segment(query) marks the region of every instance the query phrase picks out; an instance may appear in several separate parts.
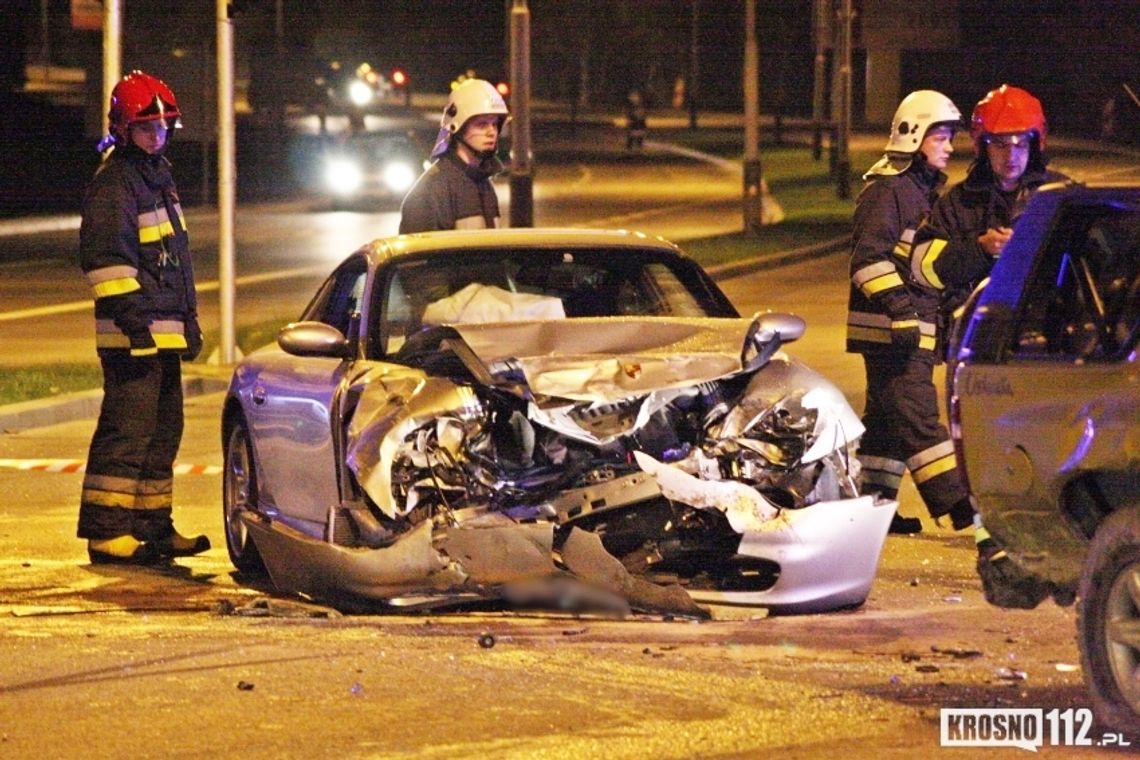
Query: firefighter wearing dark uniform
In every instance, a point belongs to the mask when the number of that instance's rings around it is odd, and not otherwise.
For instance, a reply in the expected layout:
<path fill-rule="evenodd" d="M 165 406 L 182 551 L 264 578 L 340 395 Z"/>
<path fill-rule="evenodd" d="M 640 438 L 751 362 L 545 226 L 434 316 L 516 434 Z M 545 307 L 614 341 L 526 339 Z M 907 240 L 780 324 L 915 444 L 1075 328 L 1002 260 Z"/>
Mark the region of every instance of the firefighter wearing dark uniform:
<path fill-rule="evenodd" d="M 896 499 L 903 474 L 908 470 L 932 518 L 949 514 L 955 529 L 971 526 L 973 511 L 956 465 L 952 442 L 941 420 L 932 369 L 936 363 L 938 292 L 915 281 L 911 273 L 910 255 L 916 229 L 928 213 L 939 187 L 945 182 L 945 169 L 961 114 L 951 101 L 940 93 L 924 89 L 907 95 L 896 111 L 884 157 L 863 176 L 868 181 L 859 196 L 854 214 L 846 350 L 863 355 L 867 381 L 867 397 L 863 420 L 866 430 L 859 445 L 863 491 Z M 890 530 L 910 534 L 921 529 L 920 520 L 896 516 Z"/>
<path fill-rule="evenodd" d="M 399 230 L 401 234 L 439 230 L 497 228 L 500 220 L 499 202 L 490 178 L 505 168 L 495 155 L 498 139 L 508 118 L 508 110 L 500 93 L 487 80 L 467 79 L 452 91 L 441 118 L 441 127 L 431 157 L 437 159 L 419 178 L 402 203 Z"/>
<path fill-rule="evenodd" d="M 1067 180 L 1066 175 L 1047 169 L 1047 125 L 1040 101 L 1026 90 L 1004 84 L 986 94 L 974 107 L 971 119 L 971 132 L 976 154 L 964 180 L 954 186 L 934 204 L 930 216 L 917 230 L 910 268 L 917 284 L 941 292 L 941 324 L 953 325 L 970 293 L 983 283 L 1013 232 L 1014 223 L 1033 193 L 1043 184 Z M 1051 593 L 1050 587 L 1012 562 L 976 516 L 977 568 L 986 599 L 1003 608 L 1034 608 Z"/>
<path fill-rule="evenodd" d="M 1043 184 L 1068 180 L 1067 175 L 1047 169 L 1047 125 L 1040 101 L 1024 89 L 1004 85 L 989 92 L 976 106 L 971 117 L 971 134 L 975 148 L 975 158 L 964 181 L 955 185 L 934 204 L 929 219 L 918 229 L 911 263 L 914 276 L 919 283 L 943 292 L 943 311 L 953 311 L 989 272 L 1012 232 L 1013 225 L 1033 193 Z"/>
<path fill-rule="evenodd" d="M 87 539 L 91 562 L 147 563 L 206 551 L 211 546 L 206 536 L 186 537 L 176 533 L 172 520 L 173 463 L 184 431 L 180 361 L 197 355 L 201 348 L 192 264 L 184 218 L 167 159 L 163 156 L 169 131 L 181 116 L 173 93 L 161 80 L 135 70 L 114 86 L 109 114 L 110 133 L 101 146 L 115 145 L 99 168 L 85 196 L 80 234 L 80 266 L 93 291 L 95 302 L 96 344 L 104 375 L 104 398 L 88 456 L 79 511 L 78 537 Z"/>

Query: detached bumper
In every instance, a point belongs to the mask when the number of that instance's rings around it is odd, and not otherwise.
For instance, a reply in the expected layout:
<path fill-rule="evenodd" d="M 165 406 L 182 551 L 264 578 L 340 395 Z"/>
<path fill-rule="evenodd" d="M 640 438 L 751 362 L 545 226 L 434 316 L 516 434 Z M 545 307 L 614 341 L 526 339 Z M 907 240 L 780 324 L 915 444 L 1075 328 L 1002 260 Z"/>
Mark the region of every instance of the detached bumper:
<path fill-rule="evenodd" d="M 865 601 L 871 589 L 891 519 L 897 510 L 898 501 L 876 501 L 872 495 L 857 498 L 818 503 L 802 509 L 784 511 L 759 529 L 746 532 L 741 541 L 738 554 L 772 561 L 780 567 L 776 584 L 765 590 L 732 592 L 691 590 L 690 594 L 699 602 L 747 606 L 762 606 L 779 613 L 813 613 L 860 605 Z"/>

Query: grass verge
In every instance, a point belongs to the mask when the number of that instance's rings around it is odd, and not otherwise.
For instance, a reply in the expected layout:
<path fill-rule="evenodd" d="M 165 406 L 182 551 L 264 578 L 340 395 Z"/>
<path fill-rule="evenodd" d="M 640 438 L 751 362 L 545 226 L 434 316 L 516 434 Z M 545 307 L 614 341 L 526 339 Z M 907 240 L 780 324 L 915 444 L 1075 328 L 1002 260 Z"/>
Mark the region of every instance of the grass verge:
<path fill-rule="evenodd" d="M 0 406 L 38 399 L 46 399 L 73 392 L 102 388 L 102 372 L 97 358 L 93 356 L 91 363 L 36 364 L 22 367 L 6 367 L 0 374 Z M 278 330 L 292 319 L 280 318 L 255 324 L 239 326 L 236 330 L 235 341 L 242 353 L 246 354 L 274 341 Z M 213 329 L 204 337 L 204 348 L 197 362 L 204 362 L 219 343 L 219 332 Z"/>

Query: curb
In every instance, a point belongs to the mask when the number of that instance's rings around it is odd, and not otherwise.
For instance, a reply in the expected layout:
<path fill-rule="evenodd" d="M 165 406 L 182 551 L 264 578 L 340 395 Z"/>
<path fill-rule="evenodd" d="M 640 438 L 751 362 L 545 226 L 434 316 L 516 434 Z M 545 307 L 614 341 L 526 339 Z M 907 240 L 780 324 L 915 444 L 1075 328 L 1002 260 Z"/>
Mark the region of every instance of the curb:
<path fill-rule="evenodd" d="M 10 433 L 22 430 L 88 418 L 97 420 L 103 397 L 102 388 L 66 394 L 54 398 L 33 400 L 0 407 L 0 433 Z M 220 378 L 194 375 L 182 378 L 183 394 L 187 398 L 226 390 L 229 382 Z"/>
<path fill-rule="evenodd" d="M 850 236 L 842 236 L 814 244 L 774 254 L 741 261 L 706 267 L 706 271 L 717 281 L 800 262 L 832 255 L 847 250 L 850 243 Z"/>

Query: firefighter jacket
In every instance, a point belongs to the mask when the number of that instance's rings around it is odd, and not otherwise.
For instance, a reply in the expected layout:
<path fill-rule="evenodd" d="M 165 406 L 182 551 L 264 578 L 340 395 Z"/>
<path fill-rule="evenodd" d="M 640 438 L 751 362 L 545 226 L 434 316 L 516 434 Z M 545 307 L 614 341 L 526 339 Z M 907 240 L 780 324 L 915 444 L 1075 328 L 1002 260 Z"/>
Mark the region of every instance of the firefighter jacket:
<path fill-rule="evenodd" d="M 401 206 L 400 234 L 438 230 L 495 228 L 499 226 L 499 202 L 490 178 L 504 168 L 497 158 L 492 157 L 475 166 L 467 165 L 452 148 L 445 153 L 423 173 L 408 193 Z"/>
<path fill-rule="evenodd" d="M 977 241 L 989 228 L 1011 227 L 1027 204 L 1029 196 L 1043 184 L 1067 180 L 1065 175 L 1044 168 L 1043 164 L 1028 169 L 1015 189 L 1005 192 L 998 186 L 987 163 L 977 160 L 970 168 L 967 177 L 935 202 L 928 218 L 917 230 L 911 260 L 912 276 L 921 285 L 942 291 L 944 309 L 951 311 L 960 305 L 981 280 L 988 276 L 995 260 Z"/>
<path fill-rule="evenodd" d="M 201 345 L 194 280 L 186 226 L 168 162 L 162 155 L 149 155 L 132 145 L 116 147 L 98 169 L 85 197 L 80 232 L 79 263 L 95 296 L 96 346 L 100 353 L 129 350 L 131 356 L 151 356 L 161 351 L 196 352 Z"/>
<path fill-rule="evenodd" d="M 945 175 L 916 159 L 901 173 L 867 174 L 871 181 L 863 188 L 858 199 L 853 222 L 847 331 L 847 352 L 904 358 L 914 352 L 935 354 L 937 337 L 938 291 L 915 280 L 911 272 L 910 255 L 915 232 L 928 212 L 938 189 L 945 181 Z M 893 338 L 903 328 L 913 330 L 917 326 L 915 342 L 905 347 Z"/>

